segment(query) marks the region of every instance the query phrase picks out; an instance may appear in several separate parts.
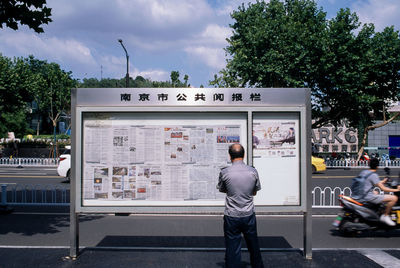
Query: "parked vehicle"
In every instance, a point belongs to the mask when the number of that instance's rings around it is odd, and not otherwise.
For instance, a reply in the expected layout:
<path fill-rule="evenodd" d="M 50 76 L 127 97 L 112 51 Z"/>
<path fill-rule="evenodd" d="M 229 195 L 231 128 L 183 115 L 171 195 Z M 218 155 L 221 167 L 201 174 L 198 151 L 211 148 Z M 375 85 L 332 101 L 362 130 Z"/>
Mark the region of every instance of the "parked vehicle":
<path fill-rule="evenodd" d="M 71 146 L 65 146 L 65 148 L 64 152 L 60 155 L 59 160 L 59 165 L 57 169 L 58 175 L 64 177 L 69 181 L 70 181 L 70 177 L 71 159 Z"/>
<path fill-rule="evenodd" d="M 340 233 L 345 236 L 354 235 L 363 231 L 378 230 L 380 229 L 385 230 L 400 228 L 400 201 L 393 207 L 390 215 L 392 220 L 395 221 L 396 225 L 392 227 L 380 221 L 380 217 L 384 210 L 385 206 L 382 204 L 374 205 L 361 203 L 348 196 L 339 195 L 339 199 L 340 203 L 343 208 L 341 212 L 332 224 L 337 227 Z M 388 187 L 396 188 L 399 184 L 400 174 L 399 175 L 399 179 L 395 179 L 388 182 Z M 398 197 L 400 197 L 400 192 L 394 192 Z M 387 167 L 385 171 L 389 170 Z"/>
<path fill-rule="evenodd" d="M 326 170 L 326 166 L 325 161 L 323 158 L 319 158 L 319 157 L 312 156 L 312 171 L 313 173 L 317 172 L 321 172 Z"/>

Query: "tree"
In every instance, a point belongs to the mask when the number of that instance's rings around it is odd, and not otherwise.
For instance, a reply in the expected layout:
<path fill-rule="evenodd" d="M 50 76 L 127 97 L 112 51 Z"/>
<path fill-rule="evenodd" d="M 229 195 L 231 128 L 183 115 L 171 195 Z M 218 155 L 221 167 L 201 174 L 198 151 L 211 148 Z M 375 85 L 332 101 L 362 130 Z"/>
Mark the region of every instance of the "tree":
<path fill-rule="evenodd" d="M 27 103 L 33 100 L 30 93 L 36 82 L 32 80 L 33 77 L 22 58 L 15 58 L 12 61 L 10 58 L 4 57 L 0 54 L 0 136 L 2 137 L 6 136 L 7 132 L 12 131 L 17 135 L 23 134 L 28 126 L 26 122 L 26 115 L 28 111 Z"/>
<path fill-rule="evenodd" d="M 70 109 L 70 89 L 77 86 L 77 81 L 72 78 L 72 73 L 62 70 L 58 64 L 37 59 L 32 56 L 27 57 L 29 58 L 19 59 L 31 76 L 26 81 L 30 86 L 28 91 L 28 95 L 31 96 L 31 101 L 35 101 L 37 108 L 38 121 L 37 124 L 37 136 L 39 132 L 41 117 L 48 117 L 52 123 L 53 129 L 56 125 L 63 113 L 69 113 Z"/>
<path fill-rule="evenodd" d="M 44 32 L 41 24 L 47 24 L 52 21 L 51 17 L 51 8 L 46 7 L 46 0 L 4 0 L 0 2 L 0 28 L 3 28 L 3 24 L 8 27 L 14 30 L 18 29 L 18 24 L 25 25 L 34 30 L 35 32 L 40 33 Z"/>
<path fill-rule="evenodd" d="M 369 84 L 365 86 L 365 91 L 363 96 L 359 97 L 364 109 L 363 114 L 359 117 L 363 116 L 363 134 L 360 149 L 358 155 L 359 160 L 361 156 L 366 143 L 369 131 L 386 125 L 400 116 L 400 111 L 390 115 L 387 111 L 393 101 L 400 101 L 400 41 L 399 32 L 395 31 L 393 27 L 387 27 L 380 33 L 376 33 L 370 40 L 370 49 L 365 63 L 363 72 L 367 76 Z M 376 122 L 377 117 L 382 122 Z"/>
<path fill-rule="evenodd" d="M 235 21 L 231 26 L 233 34 L 228 40 L 229 45 L 225 50 L 232 58 L 228 59 L 226 68 L 220 72 L 221 77 L 214 80 L 211 84 L 216 85 L 221 83 L 225 86 L 238 87 L 248 86 L 263 87 L 299 87 L 308 84 L 313 85 L 312 75 L 317 71 L 318 62 L 323 50 L 323 37 L 326 25 L 325 13 L 318 9 L 315 3 L 311 1 L 287 1 L 283 3 L 277 0 L 271 0 L 270 3 L 260 2 L 249 4 L 247 9 L 243 3 L 239 10 L 232 13 L 232 17 Z"/>
<path fill-rule="evenodd" d="M 376 33 L 373 24 L 360 25 L 357 14 L 342 8 L 333 19 L 328 20 L 322 9 L 318 9 L 315 1 L 309 0 L 271 0 L 268 4 L 262 1 L 246 6 L 242 5 L 231 14 L 234 22 L 231 26 L 233 33 L 229 39 L 226 51 L 228 56 L 226 68 L 220 71 L 209 84 L 221 87 L 311 87 L 312 97 L 312 109 L 314 121 L 313 128 L 329 123 L 336 125 L 344 118 L 348 119 L 351 125 L 363 130 L 372 128 L 374 122 L 379 119 L 389 122 L 386 113 L 389 102 L 399 100 L 399 88 L 400 54 L 398 49 L 399 33 L 392 28 L 387 28 L 381 33 Z M 370 111 L 382 114 L 382 117 L 370 118 Z"/>
<path fill-rule="evenodd" d="M 179 79 L 180 73 L 179 75 L 179 71 L 171 71 L 170 77 L 171 79 L 172 87 L 176 87 L 182 82 Z"/>
<path fill-rule="evenodd" d="M 72 73 L 62 70 L 58 64 L 54 63 L 47 63 L 47 61 L 37 60 L 31 55 L 27 60 L 32 71 L 33 72 L 38 75 L 37 81 L 40 81 L 38 87 L 34 87 L 32 92 L 35 100 L 38 106 L 38 111 L 47 113 L 47 114 L 52 123 L 54 129 L 55 129 L 59 120 L 61 115 L 65 113 L 69 115 L 70 111 L 71 89 L 77 86 L 77 81 L 72 78 Z"/>
<path fill-rule="evenodd" d="M 134 79 L 130 78 L 130 84 L 132 88 L 160 88 L 183 87 L 190 87 L 189 80 L 189 76 L 187 75 L 184 76 L 184 83 L 179 80 L 180 75 L 178 71 L 172 71 L 170 76 L 172 81 L 152 81 L 151 79 L 145 78 L 141 76 L 138 76 Z M 82 88 L 112 88 L 116 87 L 118 88 L 125 87 L 125 78 L 119 79 L 112 79 L 108 78 L 99 80 L 96 78 L 92 78 L 86 79 L 86 78 L 81 81 L 78 86 Z"/>

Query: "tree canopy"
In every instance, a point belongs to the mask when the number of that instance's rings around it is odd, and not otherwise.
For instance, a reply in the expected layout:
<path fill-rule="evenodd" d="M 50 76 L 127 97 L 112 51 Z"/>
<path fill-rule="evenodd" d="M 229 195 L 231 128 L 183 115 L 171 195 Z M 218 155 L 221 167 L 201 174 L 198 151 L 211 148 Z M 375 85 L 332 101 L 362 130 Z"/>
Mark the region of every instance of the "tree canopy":
<path fill-rule="evenodd" d="M 16 59 L 12 60 L 6 57 L 2 57 L 0 53 L 0 134 L 3 138 L 9 130 L 18 133 L 23 132 L 27 127 L 26 118 L 27 108 L 26 103 L 32 101 L 32 98 L 30 92 L 35 85 L 29 82 L 32 75 L 22 59 Z"/>
<path fill-rule="evenodd" d="M 17 58 L 11 59 L 0 55 L 0 136 L 4 137 L 8 131 L 12 131 L 19 135 L 23 135 L 28 128 L 28 119 L 30 118 L 32 110 L 32 103 L 35 102 L 37 108 L 35 112 L 39 118 L 48 118 L 52 123 L 52 125 L 56 124 L 59 118 L 62 113 L 68 113 L 70 109 L 70 89 L 77 86 L 77 81 L 72 78 L 72 73 L 62 70 L 58 64 L 45 61 L 39 60 L 30 55 L 28 58 Z"/>
<path fill-rule="evenodd" d="M 399 32 L 392 27 L 387 27 L 381 32 L 376 32 L 373 24 L 361 24 L 356 13 L 352 13 L 349 9 L 340 9 L 334 18 L 326 19 L 326 13 L 312 0 L 272 0 L 267 3 L 262 1 L 252 4 L 242 5 L 231 15 L 234 21 L 230 26 L 233 32 L 226 47 L 227 59 L 226 68 L 222 69 L 209 84 L 218 87 L 311 87 L 313 116 L 316 120 L 312 127 L 318 127 L 327 123 L 338 124 L 341 119 L 347 118 L 352 126 L 364 129 L 372 126 L 377 119 L 388 121 L 387 109 L 390 102 L 400 100 L 400 41 Z M 376 117 L 371 117 L 372 112 Z"/>
<path fill-rule="evenodd" d="M 39 135 L 39 130 L 41 126 L 44 133 L 50 133 L 54 126 L 56 126 L 61 116 L 70 114 L 71 89 L 76 87 L 101 88 L 125 87 L 125 78 L 117 79 L 112 79 L 108 78 L 99 80 L 95 78 L 84 79 L 80 82 L 72 77 L 72 72 L 63 70 L 58 64 L 38 59 L 33 56 L 25 58 L 8 58 L 0 54 L 0 137 L 6 137 L 8 131 L 13 131 L 18 136 L 25 135 L 27 131 L 34 133 L 29 123 L 33 117 L 37 118 L 37 125 L 32 127 L 36 128 L 37 135 Z M 189 87 L 188 82 L 189 77 L 186 74 L 181 82 L 179 71 L 171 71 L 171 81 L 153 81 L 138 75 L 135 79 L 130 78 L 130 85 L 135 88 L 166 87 Z"/>
<path fill-rule="evenodd" d="M 72 72 L 63 71 L 58 64 L 36 59 L 32 56 L 29 56 L 25 61 L 27 66 L 34 75 L 37 86 L 33 87 L 31 91 L 31 94 L 37 106 L 38 113 L 45 115 L 51 120 L 53 127 L 56 126 L 62 114 L 69 114 L 70 110 L 71 92 L 71 88 L 77 87 L 77 80 L 72 78 Z"/>
<path fill-rule="evenodd" d="M 44 32 L 42 25 L 47 24 L 52 21 L 51 17 L 51 8 L 46 7 L 46 0 L 2 0 L 0 3 L 0 28 L 3 28 L 3 25 L 17 31 L 19 24 L 26 25 L 33 30 L 38 33 Z"/>
<path fill-rule="evenodd" d="M 165 87 L 163 88 L 178 87 L 190 87 L 190 84 L 188 84 L 189 76 L 184 74 L 183 83 L 180 79 L 180 75 L 179 71 L 171 71 L 170 77 L 172 81 L 153 81 L 150 79 L 145 78 L 141 76 L 137 76 L 134 80 L 132 77 L 129 77 L 130 81 L 129 83 L 130 87 L 135 88 L 158 88 Z M 103 79 L 91 78 L 85 78 L 77 85 L 82 88 L 120 88 L 125 87 L 125 78 L 117 79 L 107 78 Z"/>

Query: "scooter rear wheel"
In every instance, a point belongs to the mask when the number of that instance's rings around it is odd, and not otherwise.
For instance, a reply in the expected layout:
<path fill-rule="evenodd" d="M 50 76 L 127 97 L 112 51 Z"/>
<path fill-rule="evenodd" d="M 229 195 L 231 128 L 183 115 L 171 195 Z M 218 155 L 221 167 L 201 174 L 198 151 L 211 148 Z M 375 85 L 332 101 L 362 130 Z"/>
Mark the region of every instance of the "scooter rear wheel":
<path fill-rule="evenodd" d="M 348 219 L 342 219 L 342 220 L 340 224 L 338 229 L 340 234 L 347 237 L 355 237 L 358 233 L 359 231 L 352 228 L 351 225 L 351 221 Z"/>

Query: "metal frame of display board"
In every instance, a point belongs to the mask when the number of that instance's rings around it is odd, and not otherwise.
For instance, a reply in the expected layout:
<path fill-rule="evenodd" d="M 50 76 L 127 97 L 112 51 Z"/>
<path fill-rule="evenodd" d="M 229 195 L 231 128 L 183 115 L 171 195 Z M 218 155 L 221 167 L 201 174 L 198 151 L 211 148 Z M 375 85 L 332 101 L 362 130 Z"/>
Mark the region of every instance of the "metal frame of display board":
<path fill-rule="evenodd" d="M 277 88 L 264 89 L 258 88 L 251 89 L 235 88 L 218 89 L 214 88 L 166 88 L 162 89 L 144 88 L 82 88 L 72 89 L 71 100 L 72 121 L 71 176 L 70 233 L 70 257 L 77 257 L 79 250 L 79 213 L 119 213 L 186 214 L 223 214 L 223 206 L 107 206 L 84 206 L 82 202 L 83 128 L 83 118 L 85 113 L 132 113 L 136 114 L 155 113 L 202 113 L 227 113 L 244 114 L 247 119 L 247 144 L 243 144 L 246 150 L 247 160 L 248 165 L 253 165 L 252 134 L 254 117 L 260 114 L 298 114 L 300 137 L 299 150 L 299 195 L 300 199 L 298 205 L 287 205 L 257 206 L 256 210 L 258 214 L 273 212 L 303 213 L 304 255 L 307 259 L 312 257 L 311 194 L 311 100 L 309 89 Z"/>

